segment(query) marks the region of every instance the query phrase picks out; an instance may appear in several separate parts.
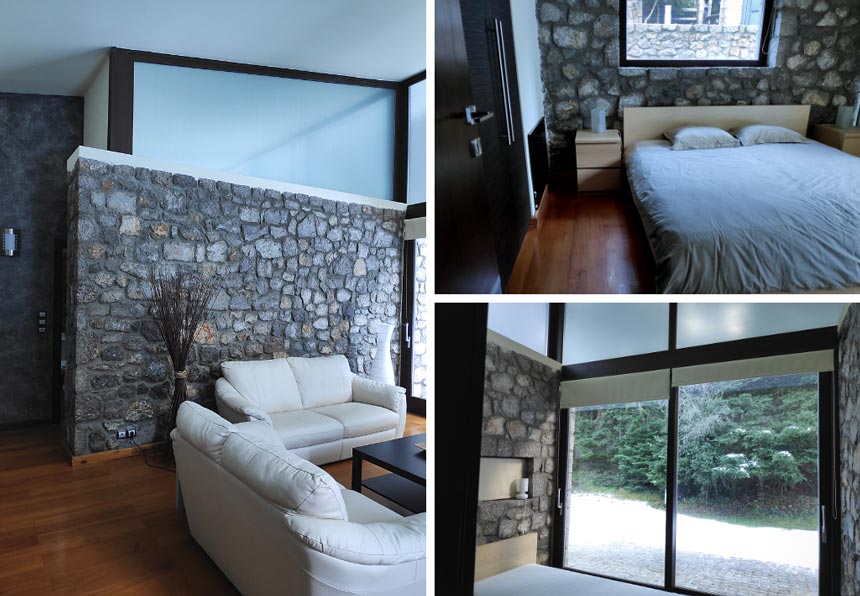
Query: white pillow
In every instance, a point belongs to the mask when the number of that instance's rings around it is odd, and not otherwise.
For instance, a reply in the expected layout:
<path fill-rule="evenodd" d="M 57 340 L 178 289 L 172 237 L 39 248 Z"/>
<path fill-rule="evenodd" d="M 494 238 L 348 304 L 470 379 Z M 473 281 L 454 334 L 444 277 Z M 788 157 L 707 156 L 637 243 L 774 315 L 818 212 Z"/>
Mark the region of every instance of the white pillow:
<path fill-rule="evenodd" d="M 350 369 L 348 360 L 342 355 L 321 357 L 291 357 L 287 360 L 294 374 L 301 396 L 301 400 L 305 409 L 314 408 L 348 402 L 352 400 L 352 379 L 353 375 Z"/>
<path fill-rule="evenodd" d="M 177 414 L 177 428 L 182 438 L 201 452 L 216 462 L 220 461 L 224 444 L 233 431 L 233 424 L 212 411 L 194 402 L 186 401 L 180 405 Z"/>
<path fill-rule="evenodd" d="M 270 414 L 302 409 L 302 404 L 295 378 L 285 359 L 281 359 L 249 361 L 225 361 L 221 365 L 224 376 L 239 394 L 255 406 Z"/>
<path fill-rule="evenodd" d="M 311 463 L 286 450 L 274 430 L 264 428 L 264 423 L 246 423 L 242 425 L 235 425 L 233 431 L 227 439 L 221 452 L 221 465 L 227 470 L 272 504 L 284 510 L 293 511 L 315 518 L 346 520 L 348 516 L 340 488 L 337 483 L 328 473 Z"/>
<path fill-rule="evenodd" d="M 678 128 L 667 131 L 664 135 L 672 144 L 671 150 L 687 150 L 724 148 L 737 147 L 741 146 L 741 142 L 726 131 L 717 127 L 695 126 L 683 126 Z"/>
<path fill-rule="evenodd" d="M 749 146 L 759 144 L 790 143 L 807 143 L 808 139 L 799 133 L 783 127 L 767 125 L 749 125 L 736 128 L 730 132 L 739 139 L 743 146 Z"/>

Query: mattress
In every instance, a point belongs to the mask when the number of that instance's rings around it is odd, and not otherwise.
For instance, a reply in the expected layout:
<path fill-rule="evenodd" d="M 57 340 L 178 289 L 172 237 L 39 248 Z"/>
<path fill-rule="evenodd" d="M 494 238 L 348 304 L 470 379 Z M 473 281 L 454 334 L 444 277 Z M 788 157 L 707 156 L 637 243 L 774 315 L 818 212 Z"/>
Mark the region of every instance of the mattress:
<path fill-rule="evenodd" d="M 534 564 L 530 564 L 507 571 L 475 583 L 474 596 L 558 596 L 562 595 L 581 596 L 666 596 L 664 591 L 643 587 L 575 572 Z"/>
<path fill-rule="evenodd" d="M 860 159 L 816 142 L 673 152 L 666 141 L 643 141 L 626 150 L 625 161 L 632 192 L 655 257 L 657 290 L 666 293 L 747 293 L 777 291 L 786 292 L 834 290 L 860 285 Z"/>

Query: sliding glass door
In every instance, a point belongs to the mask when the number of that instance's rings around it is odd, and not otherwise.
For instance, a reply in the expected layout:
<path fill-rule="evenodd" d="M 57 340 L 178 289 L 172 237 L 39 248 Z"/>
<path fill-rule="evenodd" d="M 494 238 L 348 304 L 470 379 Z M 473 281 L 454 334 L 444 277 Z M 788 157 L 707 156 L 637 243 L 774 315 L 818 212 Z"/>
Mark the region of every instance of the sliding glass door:
<path fill-rule="evenodd" d="M 669 399 L 622 403 L 609 393 L 614 387 L 624 387 L 624 376 L 572 381 L 574 388 L 562 389 L 562 405 L 578 400 L 596 401 L 603 390 L 609 403 L 568 408 L 567 483 L 564 517 L 565 525 L 564 566 L 570 569 L 679 591 L 727 596 L 815 596 L 828 593 L 820 581 L 820 564 L 830 556 L 822 542 L 832 501 L 832 467 L 829 425 L 832 402 L 831 373 L 783 374 L 697 383 L 665 385 Z M 692 377 L 713 375 L 713 370 L 693 371 Z M 674 379 L 690 378 L 674 373 Z"/>
<path fill-rule="evenodd" d="M 570 445 L 570 492 L 568 501 L 568 534 L 564 565 L 584 571 L 662 587 L 664 578 L 666 509 L 665 504 L 668 400 L 573 408 L 569 409 Z"/>
<path fill-rule="evenodd" d="M 797 374 L 695 384 L 679 388 L 676 549 L 675 586 L 726 596 L 793 595 L 812 596 L 818 594 L 819 548 L 819 459 L 818 374 Z"/>

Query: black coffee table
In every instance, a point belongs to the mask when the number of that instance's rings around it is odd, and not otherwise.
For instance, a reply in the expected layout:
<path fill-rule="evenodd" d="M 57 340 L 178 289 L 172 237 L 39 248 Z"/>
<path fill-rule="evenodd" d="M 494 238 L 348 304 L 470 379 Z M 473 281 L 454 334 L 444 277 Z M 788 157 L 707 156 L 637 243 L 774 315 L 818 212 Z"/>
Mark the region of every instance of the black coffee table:
<path fill-rule="evenodd" d="M 426 511 L 426 454 L 415 443 L 426 443 L 426 434 L 421 434 L 364 446 L 353 449 L 352 490 L 359 492 L 364 487 L 408 510 L 417 513 Z M 393 473 L 362 480 L 362 461 L 368 461 Z"/>

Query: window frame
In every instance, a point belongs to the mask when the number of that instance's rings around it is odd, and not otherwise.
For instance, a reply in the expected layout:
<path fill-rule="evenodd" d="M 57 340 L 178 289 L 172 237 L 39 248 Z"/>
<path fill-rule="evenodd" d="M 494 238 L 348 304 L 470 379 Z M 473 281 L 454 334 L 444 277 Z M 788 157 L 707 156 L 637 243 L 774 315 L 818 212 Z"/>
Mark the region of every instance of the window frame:
<path fill-rule="evenodd" d="M 827 541 L 819 541 L 819 595 L 838 593 L 841 579 L 841 508 L 839 462 L 839 437 L 838 382 L 839 378 L 838 327 L 830 327 L 751 338 L 687 348 L 677 348 L 677 303 L 670 303 L 669 349 L 663 352 L 562 366 L 562 381 L 605 376 L 690 365 L 827 349 L 834 350 L 834 372 L 818 373 L 819 409 L 819 507 L 826 506 L 827 518 L 823 530 Z M 667 387 L 669 402 L 667 438 L 667 493 L 664 586 L 656 586 L 604 575 L 593 572 L 564 567 L 566 540 L 564 519 L 569 491 L 568 456 L 570 436 L 569 413 L 559 412 L 556 461 L 558 496 L 554 517 L 550 559 L 554 567 L 669 592 L 699 596 L 713 596 L 707 593 L 676 586 L 675 567 L 677 510 L 677 491 L 679 387 Z M 560 354 L 563 347 L 563 312 L 560 325 L 550 329 Z"/>
<path fill-rule="evenodd" d="M 656 60 L 648 59 L 644 60 L 630 59 L 627 55 L 627 6 L 626 0 L 619 0 L 619 65 L 623 67 L 644 68 L 701 68 L 724 67 L 747 68 L 765 68 L 769 66 L 768 62 L 770 54 L 768 47 L 774 39 L 778 37 L 775 30 L 774 13 L 774 0 L 763 0 L 762 23 L 763 30 L 759 42 L 759 54 L 757 60 Z"/>

